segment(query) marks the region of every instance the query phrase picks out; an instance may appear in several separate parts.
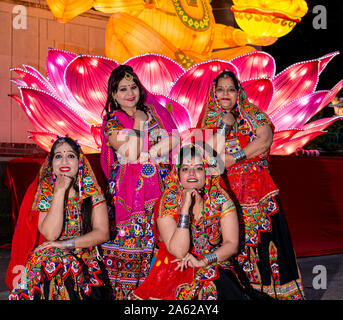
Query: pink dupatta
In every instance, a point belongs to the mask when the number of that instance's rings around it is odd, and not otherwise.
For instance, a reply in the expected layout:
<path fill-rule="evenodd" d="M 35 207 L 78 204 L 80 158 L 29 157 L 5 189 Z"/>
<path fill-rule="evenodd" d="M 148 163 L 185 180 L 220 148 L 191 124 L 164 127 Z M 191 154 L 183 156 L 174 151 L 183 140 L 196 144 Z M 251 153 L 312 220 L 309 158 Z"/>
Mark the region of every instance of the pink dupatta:
<path fill-rule="evenodd" d="M 138 163 L 121 165 L 116 176 L 116 193 L 114 202 L 115 208 L 115 220 L 116 224 L 126 224 L 130 219 L 130 215 L 137 213 L 133 210 L 140 211 L 144 210 L 146 206 L 153 206 L 163 190 L 163 185 L 161 189 L 161 180 L 159 176 L 158 169 L 156 165 L 150 162 L 147 162 L 142 164 Z M 154 118 L 157 122 L 160 129 L 165 131 L 169 134 L 176 130 L 176 126 L 171 116 L 167 110 L 157 102 L 151 94 L 147 93 L 147 100 L 148 108 Z M 101 155 L 101 166 L 108 180 L 110 179 L 111 169 L 116 160 L 108 140 L 108 138 L 105 134 L 105 128 L 107 121 L 104 119 L 101 130 L 101 138 L 102 142 Z M 133 129 L 134 120 L 122 111 L 118 110 L 113 113 L 115 117 L 123 128 L 129 129 Z M 156 173 L 149 175 L 144 173 L 145 169 Z M 140 188 L 137 184 L 138 182 L 142 183 L 144 187 Z M 144 186 L 146 182 L 149 186 Z"/>

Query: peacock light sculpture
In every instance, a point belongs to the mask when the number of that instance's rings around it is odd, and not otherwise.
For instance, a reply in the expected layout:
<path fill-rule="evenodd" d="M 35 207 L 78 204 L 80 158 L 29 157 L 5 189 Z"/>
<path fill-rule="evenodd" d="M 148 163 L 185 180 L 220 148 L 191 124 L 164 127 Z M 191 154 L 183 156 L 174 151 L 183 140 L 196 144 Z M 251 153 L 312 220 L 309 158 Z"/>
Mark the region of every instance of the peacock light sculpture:
<path fill-rule="evenodd" d="M 174 119 L 180 132 L 197 126 L 202 116 L 207 94 L 213 80 L 221 70 L 228 69 L 236 73 L 248 95 L 250 101 L 269 114 L 275 128 L 274 139 L 270 154 L 287 155 L 302 147 L 312 139 L 324 133 L 325 128 L 343 116 L 334 116 L 309 122 L 312 117 L 332 101 L 343 86 L 343 79 L 330 90 L 316 90 L 320 74 L 330 61 L 339 52 L 334 52 L 319 58 L 294 64 L 276 75 L 276 63 L 272 56 L 262 51 L 254 51 L 227 61 L 216 59 L 202 62 L 186 69 L 168 57 L 156 54 L 145 54 L 131 58 L 124 63 L 132 66 L 148 92 L 147 103 L 158 103 L 167 108 Z M 102 115 L 107 95 L 107 81 L 112 70 L 119 64 L 115 61 L 102 56 L 80 55 L 57 49 L 49 49 L 46 68 L 48 77 L 45 77 L 33 67 L 27 66 L 11 69 L 20 77 L 12 80 L 19 87 L 20 96 L 12 96 L 21 106 L 34 127 L 29 136 L 43 149 L 48 150 L 57 135 L 68 135 L 78 140 L 86 153 L 100 153 L 101 143 L 99 131 L 102 121 Z"/>

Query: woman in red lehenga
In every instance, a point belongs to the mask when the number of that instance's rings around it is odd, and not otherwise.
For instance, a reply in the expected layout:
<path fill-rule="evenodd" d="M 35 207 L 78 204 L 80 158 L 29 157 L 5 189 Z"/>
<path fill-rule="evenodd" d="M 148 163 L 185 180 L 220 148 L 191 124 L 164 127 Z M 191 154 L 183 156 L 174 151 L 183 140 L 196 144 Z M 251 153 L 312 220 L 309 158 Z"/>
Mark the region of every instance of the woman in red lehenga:
<path fill-rule="evenodd" d="M 11 260 L 7 271 L 6 282 L 11 291 L 9 300 L 80 300 L 87 299 L 102 300 L 111 298 L 111 291 L 109 283 L 106 279 L 97 246 L 108 239 L 109 231 L 107 209 L 104 196 L 98 184 L 88 161 L 84 156 L 78 144 L 72 138 L 64 137 L 56 140 L 52 147 L 49 155 L 41 167 L 39 175 L 28 189 L 23 201 L 12 243 Z M 16 275 L 18 271 L 22 271 L 20 275 Z"/>
<path fill-rule="evenodd" d="M 213 138 L 215 150 L 224 155 L 225 171 L 223 178 L 231 196 L 235 202 L 242 226 L 242 243 L 237 259 L 240 269 L 252 287 L 277 299 L 304 299 L 302 282 L 290 236 L 288 226 L 281 208 L 278 196 L 279 191 L 273 181 L 268 170 L 268 152 L 273 140 L 273 130 L 271 122 L 268 116 L 248 101 L 244 90 L 232 71 L 222 71 L 213 82 L 201 127 L 217 130 Z"/>

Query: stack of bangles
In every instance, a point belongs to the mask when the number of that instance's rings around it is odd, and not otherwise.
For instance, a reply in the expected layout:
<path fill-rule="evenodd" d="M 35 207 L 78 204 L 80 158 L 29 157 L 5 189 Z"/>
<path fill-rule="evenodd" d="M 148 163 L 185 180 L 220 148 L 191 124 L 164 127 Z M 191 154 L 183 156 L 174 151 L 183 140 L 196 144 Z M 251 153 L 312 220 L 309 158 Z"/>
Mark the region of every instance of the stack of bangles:
<path fill-rule="evenodd" d="M 233 157 L 235 161 L 235 163 L 237 163 L 246 159 L 246 155 L 243 149 L 240 150 L 232 154 Z"/>
<path fill-rule="evenodd" d="M 66 240 L 62 241 L 62 244 L 65 249 L 74 249 L 75 247 L 75 239 L 68 239 L 70 240 Z"/>
<path fill-rule="evenodd" d="M 213 263 L 217 262 L 217 257 L 215 253 L 213 252 L 211 253 L 205 254 L 202 259 L 205 263 L 207 265 L 209 265 Z"/>
<path fill-rule="evenodd" d="M 224 121 L 221 121 L 218 126 L 217 133 L 224 136 L 227 136 L 228 132 L 229 133 L 231 129 L 231 125 L 228 124 L 223 122 Z"/>
<path fill-rule="evenodd" d="M 187 229 L 189 228 L 190 218 L 189 220 L 189 215 L 181 214 L 179 214 L 179 217 L 177 227 L 179 228 L 183 228 Z"/>

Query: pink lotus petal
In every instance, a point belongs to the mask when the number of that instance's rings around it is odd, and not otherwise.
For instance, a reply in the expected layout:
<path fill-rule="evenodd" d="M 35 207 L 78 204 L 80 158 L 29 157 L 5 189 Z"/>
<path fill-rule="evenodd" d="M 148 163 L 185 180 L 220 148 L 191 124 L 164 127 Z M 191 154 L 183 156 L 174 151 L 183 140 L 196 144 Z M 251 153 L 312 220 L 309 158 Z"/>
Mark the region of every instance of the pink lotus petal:
<path fill-rule="evenodd" d="M 321 110 L 332 101 L 339 92 L 343 87 L 343 80 L 342 80 L 336 84 L 329 92 L 323 100 L 323 101 L 316 112 L 317 113 Z"/>
<path fill-rule="evenodd" d="M 14 72 L 25 82 L 26 86 L 37 89 L 50 92 L 50 93 L 54 94 L 55 92 L 54 88 L 51 85 L 46 79 L 39 77 L 34 74 L 22 69 L 17 68 L 13 68 L 10 70 Z"/>
<path fill-rule="evenodd" d="M 31 135 L 28 137 L 30 138 L 40 147 L 44 150 L 48 152 L 49 152 L 53 144 L 53 140 L 54 142 L 56 139 L 56 135 L 51 133 L 43 132 L 30 132 Z"/>
<path fill-rule="evenodd" d="M 44 132 L 30 132 L 31 135 L 28 137 L 31 138 L 38 145 L 43 149 L 49 152 L 52 146 L 53 142 L 57 139 L 57 135 L 52 133 Z M 78 140 L 78 144 L 80 145 L 83 152 L 83 153 L 88 154 L 92 153 L 96 153 L 100 152 L 98 150 L 88 146 L 89 145 L 85 145 L 82 141 Z M 62 135 L 58 135 L 60 136 L 64 136 L 63 133 Z"/>
<path fill-rule="evenodd" d="M 274 89 L 272 81 L 268 79 L 255 79 L 257 80 L 252 79 L 254 80 L 250 80 L 242 82 L 242 85 L 247 94 L 248 98 L 249 96 L 249 101 L 259 107 L 262 111 L 266 112 L 267 111 L 274 93 Z"/>
<path fill-rule="evenodd" d="M 272 146 L 273 148 L 277 148 L 278 146 L 283 144 L 291 139 L 298 131 L 302 131 L 303 130 L 295 129 L 289 129 L 291 130 L 275 131 L 273 137 L 273 142 Z"/>
<path fill-rule="evenodd" d="M 94 56 L 80 55 L 70 62 L 65 71 L 65 82 L 67 87 L 81 106 L 90 112 L 96 121 L 94 124 L 102 121 L 101 117 L 107 98 L 107 90 L 108 80 L 111 73 L 119 64 L 113 60 L 107 58 Z"/>
<path fill-rule="evenodd" d="M 66 86 L 64 82 L 64 76 L 65 70 L 68 65 L 77 55 L 63 50 L 49 48 L 47 62 L 47 71 L 49 80 L 54 88 L 55 88 L 57 97 L 64 101 L 71 109 L 79 114 L 86 120 L 91 123 L 98 121 L 98 117 L 94 119 L 94 116 L 84 107 L 80 105 L 72 94 Z"/>
<path fill-rule="evenodd" d="M 62 50 L 49 48 L 46 67 L 47 71 L 48 79 L 55 89 L 61 99 L 67 101 L 70 99 L 70 93 L 65 86 L 64 81 L 64 73 L 65 69 L 72 59 L 76 58 L 76 54 L 72 53 Z"/>
<path fill-rule="evenodd" d="M 280 145 L 275 148 L 272 146 L 270 153 L 270 154 L 277 155 L 288 155 L 294 153 L 297 148 L 301 148 L 311 140 L 320 135 L 324 133 L 325 132 L 319 131 L 315 131 L 317 132 L 305 133 L 304 131 L 303 135 L 288 142 L 284 144 Z"/>
<path fill-rule="evenodd" d="M 91 133 L 97 146 L 98 146 L 100 149 L 102 144 L 101 139 L 101 126 L 103 125 L 95 125 L 97 126 L 92 125 L 91 128 Z"/>
<path fill-rule="evenodd" d="M 275 88 L 275 93 L 267 113 L 272 114 L 279 110 L 278 109 L 294 100 L 307 95 L 314 92 L 318 81 L 319 74 L 318 70 L 319 60 L 313 60 L 311 61 L 297 63 L 291 66 L 280 73 L 273 79 L 273 83 Z"/>
<path fill-rule="evenodd" d="M 266 52 L 258 51 L 255 51 L 248 53 L 230 60 L 231 63 L 236 66 L 239 71 L 241 81 L 256 78 L 273 78 L 275 74 L 276 67 L 274 58 Z"/>
<path fill-rule="evenodd" d="M 11 81 L 17 85 L 18 86 L 27 86 L 26 82 L 24 80 L 18 79 L 13 79 L 9 80 Z"/>
<path fill-rule="evenodd" d="M 319 91 L 303 97 L 292 102 L 280 109 L 276 113 L 269 115 L 277 131 L 290 129 L 295 128 L 301 128 L 308 121 L 309 121 L 316 112 L 327 94 L 327 91 Z"/>
<path fill-rule="evenodd" d="M 43 82 L 48 82 L 47 78 L 43 76 L 40 72 L 33 67 L 31 66 L 29 66 L 25 64 L 23 65 L 25 69 L 25 70 L 34 75 L 38 78 Z"/>
<path fill-rule="evenodd" d="M 127 60 L 124 64 L 130 65 L 138 76 L 140 80 L 146 89 L 152 93 L 159 94 L 167 95 L 171 88 L 173 83 L 186 71 L 181 66 L 173 60 L 167 57 L 161 55 L 153 54 L 144 54 Z"/>
<path fill-rule="evenodd" d="M 326 66 L 335 56 L 339 54 L 339 51 L 335 51 L 337 52 L 328 53 L 330 54 L 325 55 L 317 60 L 319 60 L 319 74 L 321 73 Z"/>
<path fill-rule="evenodd" d="M 163 106 L 167 108 L 167 106 L 171 108 L 172 112 L 171 114 L 179 132 L 189 129 L 191 126 L 191 119 L 187 110 L 187 109 L 176 101 L 166 96 L 162 95 L 154 95 L 155 99 Z"/>
<path fill-rule="evenodd" d="M 307 132 L 321 131 L 324 130 L 333 123 L 337 121 L 338 120 L 343 118 L 343 116 L 334 116 L 327 118 L 323 118 L 309 123 L 304 126 L 303 125 L 303 130 L 305 130 Z"/>
<path fill-rule="evenodd" d="M 36 117 L 33 115 L 34 109 L 31 109 L 31 107 L 26 107 L 23 103 L 20 97 L 19 97 L 15 95 L 10 95 L 20 106 L 23 110 L 29 119 L 30 121 L 36 129 L 36 130 L 40 130 L 44 131 L 45 129 L 46 128 L 42 126 L 40 121 L 37 121 Z"/>
<path fill-rule="evenodd" d="M 83 120 L 80 116 L 75 113 L 66 105 L 55 97 L 45 92 L 35 89 L 24 87 L 20 88 L 22 99 L 22 101 L 25 106 L 31 113 L 37 131 L 45 131 L 63 135 L 69 135 L 78 140 L 93 141 L 92 137 L 90 133 L 90 125 Z M 36 127 L 37 122 L 39 125 Z"/>
<path fill-rule="evenodd" d="M 186 107 L 192 120 L 192 126 L 195 127 L 198 123 L 202 116 L 204 111 L 204 106 L 208 97 L 208 93 L 213 81 L 220 71 L 225 69 L 233 71 L 239 77 L 239 73 L 237 68 L 229 62 L 220 60 L 211 60 L 206 62 L 195 65 L 187 70 L 174 84 L 168 96 L 177 101 Z"/>

